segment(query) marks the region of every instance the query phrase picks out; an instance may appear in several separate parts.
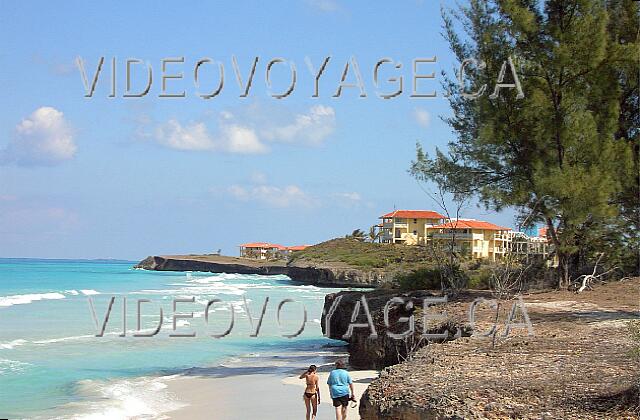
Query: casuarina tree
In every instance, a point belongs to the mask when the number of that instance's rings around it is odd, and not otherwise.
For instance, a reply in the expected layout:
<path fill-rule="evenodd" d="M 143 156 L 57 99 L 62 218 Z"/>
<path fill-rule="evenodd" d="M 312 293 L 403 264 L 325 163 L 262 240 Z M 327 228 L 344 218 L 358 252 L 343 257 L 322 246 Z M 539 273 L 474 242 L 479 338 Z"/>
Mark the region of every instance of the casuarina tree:
<path fill-rule="evenodd" d="M 630 0 L 470 0 L 456 10 L 443 10 L 445 38 L 464 69 L 454 75 L 442 74 L 453 116 L 444 118 L 456 135 L 447 150 L 439 150 L 431 157 L 419 146 L 411 171 L 418 179 L 435 181 L 451 190 L 477 196 L 482 204 L 496 210 L 510 207 L 519 210 L 524 225 L 544 224 L 558 263 L 559 287 L 566 287 L 578 271 L 607 249 L 596 249 L 595 243 L 608 235 L 614 245 L 610 257 L 622 248 L 632 246 L 634 237 L 628 224 L 620 223 L 621 216 L 633 217 L 638 207 L 637 187 L 638 127 L 637 84 L 640 44 L 638 40 L 638 3 Z"/>

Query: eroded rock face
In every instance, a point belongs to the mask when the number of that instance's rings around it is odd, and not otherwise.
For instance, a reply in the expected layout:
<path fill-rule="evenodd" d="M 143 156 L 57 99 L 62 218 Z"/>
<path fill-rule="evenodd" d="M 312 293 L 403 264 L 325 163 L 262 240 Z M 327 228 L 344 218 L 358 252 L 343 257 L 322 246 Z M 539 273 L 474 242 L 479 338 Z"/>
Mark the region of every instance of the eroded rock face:
<path fill-rule="evenodd" d="M 197 271 L 217 273 L 257 274 L 285 274 L 280 270 L 284 267 L 279 266 L 253 265 L 244 264 L 229 262 L 203 261 L 195 259 L 186 259 L 157 256 L 149 256 L 134 267 L 148 270 L 163 271 Z"/>
<path fill-rule="evenodd" d="M 309 284 L 329 286 L 366 287 L 376 287 L 392 282 L 392 276 L 385 272 L 380 270 L 370 271 L 347 268 L 312 265 L 287 265 L 285 274 L 295 281 L 303 282 Z"/>
<path fill-rule="evenodd" d="M 464 420 L 463 416 L 453 416 L 442 414 L 436 409 L 418 408 L 408 405 L 399 404 L 389 409 L 381 410 L 378 404 L 378 400 L 372 398 L 369 392 L 365 392 L 360 402 L 359 411 L 361 420 L 452 420 Z"/>
<path fill-rule="evenodd" d="M 381 369 L 401 362 L 416 350 L 432 341 L 443 341 L 443 339 L 427 338 L 422 337 L 422 333 L 435 334 L 449 333 L 447 340 L 462 335 L 469 335 L 470 332 L 464 321 L 446 317 L 436 321 L 427 319 L 425 328 L 424 315 L 435 316 L 442 313 L 442 304 L 437 304 L 432 307 L 427 303 L 425 308 L 425 299 L 437 298 L 437 296 L 427 291 L 418 291 L 407 293 L 389 290 L 376 290 L 368 292 L 349 291 L 330 294 L 325 297 L 324 311 L 321 322 L 323 333 L 331 338 L 348 342 L 349 355 L 349 364 L 356 369 Z M 368 323 L 362 300 L 363 295 L 369 310 L 376 335 L 372 335 L 371 327 L 361 327 L 353 329 L 351 336 L 345 336 L 352 321 L 352 316 L 359 302 L 359 315 L 355 322 L 361 324 Z M 414 330 L 404 338 L 393 337 L 388 333 L 401 334 L 409 330 L 409 322 L 399 322 L 401 318 L 407 318 L 413 315 L 415 325 Z M 384 309 L 393 297 L 401 298 L 405 304 L 389 304 L 388 325 L 384 318 Z"/>
<path fill-rule="evenodd" d="M 283 262 L 259 261 L 261 260 L 252 261 L 244 259 L 229 257 L 218 257 L 212 256 L 203 258 L 183 256 L 179 257 L 149 256 L 136 265 L 135 268 L 162 271 L 197 271 L 217 273 L 255 274 L 264 275 L 286 275 L 295 281 L 312 285 L 335 287 L 376 287 L 392 282 L 393 274 L 380 270 L 360 270 L 353 268 L 338 267 L 329 265 L 325 266 L 315 265 L 288 265 Z"/>
<path fill-rule="evenodd" d="M 637 309 L 640 286 L 640 278 L 599 285 L 592 293 L 577 295 L 568 291 L 556 291 L 526 295 L 522 298 L 534 329 L 532 334 L 525 326 L 511 330 L 507 337 L 505 324 L 514 300 L 501 301 L 497 313 L 493 310 L 477 311 L 475 321 L 478 335 L 426 346 L 415 352 L 410 360 L 385 368 L 369 386 L 361 398 L 359 413 L 363 420 L 450 419 L 542 419 L 609 419 L 638 418 L 640 364 L 629 354 L 634 345 L 629 338 L 628 322 L 640 319 Z M 447 311 L 452 318 L 468 313 L 474 299 L 481 296 L 477 293 L 469 293 L 448 304 Z M 497 336 L 483 336 L 483 332 L 490 331 L 492 327 L 498 327 Z"/>

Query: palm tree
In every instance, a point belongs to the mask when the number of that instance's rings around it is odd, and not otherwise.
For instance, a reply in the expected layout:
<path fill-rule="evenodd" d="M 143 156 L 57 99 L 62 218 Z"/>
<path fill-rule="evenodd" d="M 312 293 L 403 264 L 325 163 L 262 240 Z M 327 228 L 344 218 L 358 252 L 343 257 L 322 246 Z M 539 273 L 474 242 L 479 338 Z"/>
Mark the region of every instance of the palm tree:
<path fill-rule="evenodd" d="M 380 230 L 376 229 L 378 228 L 377 224 L 370 227 L 370 228 L 368 236 L 369 241 L 373 243 L 377 241 L 380 238 L 381 234 Z"/>
<path fill-rule="evenodd" d="M 352 239 L 354 239 L 358 241 L 363 242 L 365 241 L 365 232 L 360 229 L 355 229 L 351 234 L 345 235 L 345 238 Z"/>

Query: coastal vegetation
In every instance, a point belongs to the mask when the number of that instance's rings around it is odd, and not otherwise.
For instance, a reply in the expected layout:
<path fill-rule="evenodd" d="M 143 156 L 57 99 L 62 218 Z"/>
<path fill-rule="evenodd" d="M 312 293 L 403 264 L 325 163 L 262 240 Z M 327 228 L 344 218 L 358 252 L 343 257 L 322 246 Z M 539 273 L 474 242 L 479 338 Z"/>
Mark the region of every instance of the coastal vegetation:
<path fill-rule="evenodd" d="M 343 291 L 325 296 L 324 315 L 335 305 L 337 310 L 332 316 L 322 315 L 323 333 L 348 343 L 350 365 L 359 369 L 381 369 L 380 377 L 372 382 L 361 399 L 360 417 L 368 420 L 429 418 L 539 418 L 546 415 L 550 418 L 637 418 L 640 408 L 637 382 L 639 367 L 636 357 L 640 341 L 637 303 L 640 278 L 629 280 L 594 285 L 596 292 L 579 294 L 564 290 L 523 294 L 521 298 L 532 325 L 530 330 L 523 324 L 510 324 L 514 300 L 497 298 L 494 302 L 487 291 L 465 291 L 447 302 L 433 305 L 425 312 L 425 301 L 440 294 L 423 290 L 400 292 L 396 290 Z M 366 299 L 377 338 L 370 337 L 370 327 L 355 328 L 346 339 L 344 334 L 353 322 L 352 316 L 362 298 Z M 411 305 L 394 304 L 385 314 L 388 303 L 398 297 Z M 448 333 L 446 338 L 422 338 L 425 331 L 431 334 Z M 469 317 L 473 307 L 475 315 L 473 324 Z M 413 329 L 407 321 L 408 316 L 414 319 Z M 425 313 L 434 316 L 426 323 Z M 402 334 L 392 337 L 389 333 Z M 436 272 L 431 278 L 439 278 Z"/>
<path fill-rule="evenodd" d="M 389 268 L 408 270 L 427 265 L 433 261 L 431 253 L 424 247 L 415 247 L 391 244 L 383 244 L 371 242 L 366 242 L 358 237 L 337 238 L 309 247 L 304 250 L 295 252 L 290 258 L 289 263 L 333 263 L 344 264 L 364 269 Z"/>
<path fill-rule="evenodd" d="M 445 38 L 467 74 L 444 75 L 452 116 L 445 118 L 455 136 L 446 149 L 430 155 L 419 143 L 410 171 L 448 220 L 459 220 L 461 211 L 473 198 L 490 210 L 516 209 L 519 232 L 543 225 L 552 251 L 542 259 L 507 258 L 496 261 L 472 261 L 455 250 L 455 236 L 442 247 L 414 246 L 425 258 L 396 272 L 391 286 L 401 290 L 402 299 L 411 303 L 398 307 L 390 316 L 384 313 L 385 301 L 399 292 L 378 290 L 366 294 L 377 331 L 390 327 L 389 320 L 421 319 L 419 306 L 425 296 L 446 294 L 457 298 L 447 306 L 447 317 L 439 327 L 464 326 L 476 299 L 493 298 L 494 307 L 470 327 L 473 340 L 464 336 L 444 343 L 371 338 L 367 327 L 346 339 L 354 366 L 385 368 L 367 390 L 359 406 L 362 419 L 413 418 L 634 418 L 640 414 L 639 393 L 640 327 L 637 306 L 640 269 L 640 50 L 640 8 L 633 0 L 469 0 L 443 13 Z M 323 328 L 329 327 L 333 338 L 342 339 L 362 292 L 342 292 L 325 297 L 325 309 L 338 300 L 345 306 L 335 319 L 323 319 Z M 497 322 L 513 315 L 509 308 L 515 295 L 525 303 L 536 333 L 524 330 L 510 335 L 508 326 L 500 327 Z M 355 263 L 359 258 L 349 252 L 330 250 L 313 256 Z M 551 285 L 560 290 L 526 294 L 522 292 Z M 391 260 L 382 260 L 380 268 L 400 267 Z M 358 250 L 382 258 L 376 248 Z M 492 96 L 484 92 L 496 86 Z M 389 247 L 394 252 L 408 248 Z"/>
<path fill-rule="evenodd" d="M 420 268 L 407 273 L 402 273 L 396 276 L 396 285 L 402 290 L 437 290 L 441 289 L 442 272 L 436 267 L 426 267 L 424 268 Z"/>
<path fill-rule="evenodd" d="M 327 265 L 345 266 L 365 271 L 372 270 L 380 270 L 391 273 L 391 281 L 378 286 L 386 288 L 393 288 L 405 291 L 421 290 L 444 291 L 452 295 L 465 289 L 490 290 L 497 296 L 505 297 L 532 288 L 544 288 L 550 285 L 549 277 L 543 261 L 528 261 L 512 258 L 502 261 L 475 260 L 456 255 L 451 264 L 442 262 L 443 250 L 433 246 L 410 246 L 398 244 L 384 244 L 362 241 L 355 238 L 336 238 L 293 253 L 289 259 L 288 265 L 302 266 Z M 455 286 L 450 278 L 456 278 Z"/>
<path fill-rule="evenodd" d="M 640 51 L 638 3 L 630 0 L 530 1 L 500 0 L 469 0 L 455 10 L 444 11 L 444 34 L 459 62 L 467 62 L 465 88 L 459 88 L 458 78 L 445 75 L 445 85 L 453 115 L 445 119 L 456 135 L 447 150 L 437 150 L 432 157 L 419 145 L 410 171 L 417 180 L 434 182 L 446 192 L 460 198 L 476 197 L 487 208 L 497 210 L 512 208 L 518 210 L 520 227 L 525 229 L 538 224 L 544 225 L 554 250 L 557 287 L 566 288 L 577 277 L 590 270 L 603 254 L 601 269 L 620 277 L 640 272 L 638 253 L 640 245 L 640 130 L 639 91 Z M 491 95 L 478 94 L 495 84 L 496 74 L 504 84 Z"/>
<path fill-rule="evenodd" d="M 359 229 L 355 229 L 352 233 L 345 235 L 345 238 L 349 239 L 353 239 L 362 242 L 364 242 L 366 238 L 365 233 L 363 230 Z"/>
<path fill-rule="evenodd" d="M 524 295 L 523 299 L 534 329 L 534 336 L 529 335 L 526 328 L 514 328 L 505 336 L 506 324 L 511 305 L 502 303 L 497 310 L 479 309 L 471 338 L 463 331 L 460 338 L 441 342 L 431 342 L 414 350 L 412 355 L 393 363 L 396 346 L 401 355 L 405 348 L 404 343 L 380 338 L 376 340 L 367 339 L 368 330 L 363 328 L 348 341 L 352 356 L 358 364 L 378 356 L 377 362 L 391 363 L 370 385 L 360 401 L 360 417 L 366 420 L 436 418 L 504 418 L 537 419 L 541 418 L 608 419 L 638 418 L 640 413 L 638 381 L 639 367 L 637 360 L 629 357 L 631 346 L 625 318 L 636 318 L 639 279 L 596 285 L 597 293 L 576 294 L 564 290 Z M 470 292 L 454 302 L 429 310 L 433 313 L 446 311 L 448 323 L 464 327 L 473 299 L 486 297 L 486 293 Z M 349 324 L 350 306 L 331 326 L 331 332 L 337 339 Z M 372 317 L 379 334 L 384 327 L 383 304 L 377 306 L 372 303 Z M 407 324 L 397 323 L 398 317 L 409 314 L 393 312 L 390 316 L 393 332 L 403 332 Z M 424 296 L 413 293 L 404 295 L 418 304 Z M 495 327 L 497 332 L 495 336 L 481 336 Z M 421 316 L 415 311 L 416 331 Z M 346 306 L 350 301 L 347 294 L 342 299 Z M 376 295 L 370 301 L 383 298 Z M 328 298 L 325 307 L 332 303 Z"/>

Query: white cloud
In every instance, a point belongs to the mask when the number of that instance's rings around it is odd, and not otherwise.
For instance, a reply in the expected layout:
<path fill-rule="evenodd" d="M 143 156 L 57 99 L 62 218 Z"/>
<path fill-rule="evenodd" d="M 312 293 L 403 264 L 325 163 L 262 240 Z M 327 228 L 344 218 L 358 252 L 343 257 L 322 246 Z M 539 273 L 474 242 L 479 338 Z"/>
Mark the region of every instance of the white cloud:
<path fill-rule="evenodd" d="M 228 111 L 221 111 L 218 115 L 218 125 L 216 133 L 212 133 L 205 121 L 196 121 L 184 124 L 174 118 L 164 123 L 156 126 L 149 132 L 148 128 L 153 126 L 153 122 L 147 117 L 136 119 L 136 137 L 143 139 L 153 139 L 164 146 L 178 150 L 193 151 L 224 152 L 238 154 L 259 154 L 269 152 L 268 142 L 294 143 L 312 145 L 320 144 L 334 132 L 336 124 L 335 110 L 328 106 L 318 105 L 310 108 L 307 112 L 294 115 L 288 114 L 279 125 L 278 118 L 273 115 L 278 112 L 268 112 L 256 106 L 251 107 L 246 114 L 237 116 Z"/>
<path fill-rule="evenodd" d="M 0 163 L 13 163 L 24 166 L 53 165 L 71 159 L 75 156 L 77 149 L 74 139 L 74 130 L 64 117 L 63 113 L 51 107 L 40 107 L 16 126 L 14 136 L 6 147 L 0 151 Z"/>
<path fill-rule="evenodd" d="M 172 119 L 165 124 L 156 128 L 155 137 L 158 142 L 168 147 L 179 150 L 192 151 L 223 151 L 231 153 L 248 154 L 265 153 L 268 149 L 258 138 L 258 137 L 253 129 L 233 124 L 229 125 L 225 124 L 221 124 L 220 131 L 217 136 L 213 136 L 209 133 L 206 125 L 202 122 L 195 122 L 184 126 L 176 120 Z"/>
<path fill-rule="evenodd" d="M 159 142 L 168 147 L 180 150 L 196 151 L 201 150 L 214 150 L 215 144 L 208 132 L 204 123 L 194 123 L 184 126 L 177 120 L 173 119 L 161 126 L 157 127 L 156 132 L 156 137 Z"/>
<path fill-rule="evenodd" d="M 359 193 L 355 192 L 344 192 L 342 193 L 337 193 L 334 195 L 338 198 L 351 201 L 354 202 L 358 202 L 362 200 L 362 198 Z"/>
<path fill-rule="evenodd" d="M 372 208 L 374 204 L 365 199 L 360 193 L 356 192 L 337 192 L 329 194 L 329 200 L 333 206 L 340 206 L 344 208 L 350 209 L 361 208 Z"/>
<path fill-rule="evenodd" d="M 320 11 L 325 12 L 333 12 L 339 10 L 339 4 L 334 0 L 307 0 L 307 4 L 309 4 L 313 8 Z"/>
<path fill-rule="evenodd" d="M 251 202 L 274 208 L 317 208 L 329 202 L 331 206 L 340 206 L 346 208 L 365 206 L 370 207 L 371 203 L 365 201 L 358 192 L 336 192 L 321 194 L 311 194 L 295 184 L 280 186 L 269 183 L 266 175 L 261 172 L 255 172 L 250 175 L 248 183 L 231 185 L 226 187 L 214 187 L 210 189 L 211 194 L 228 196 L 242 202 Z"/>
<path fill-rule="evenodd" d="M 262 132 L 265 138 L 271 141 L 294 142 L 314 144 L 319 144 L 330 135 L 334 132 L 336 123 L 335 112 L 332 107 L 320 105 L 317 105 L 310 108 L 307 113 L 297 114 L 292 122 L 281 126 L 269 127 L 265 128 Z"/>
<path fill-rule="evenodd" d="M 234 197 L 240 200 L 245 201 L 249 199 L 250 198 L 249 191 L 244 187 L 242 187 L 238 185 L 232 185 L 228 188 L 228 192 Z"/>
<path fill-rule="evenodd" d="M 264 153 L 268 151 L 268 149 L 259 139 L 254 130 L 240 125 L 229 125 L 222 128 L 223 137 L 221 140 L 225 150 L 232 153 L 246 153 L 251 154 Z"/>
<path fill-rule="evenodd" d="M 416 122 L 421 126 L 426 128 L 429 127 L 431 121 L 431 117 L 430 113 L 426 110 L 422 108 L 416 108 L 413 115 Z"/>
<path fill-rule="evenodd" d="M 316 200 L 311 197 L 299 187 L 295 185 L 289 185 L 281 187 L 270 185 L 257 185 L 247 186 L 233 185 L 228 188 L 228 192 L 235 198 L 242 201 L 255 201 L 266 205 L 270 207 L 284 208 L 293 207 L 314 207 Z"/>
<path fill-rule="evenodd" d="M 247 202 L 254 202 L 268 206 L 277 208 L 304 207 L 308 208 L 314 207 L 318 204 L 318 200 L 302 190 L 299 186 L 291 184 L 291 185 L 278 186 L 269 184 L 267 177 L 264 173 L 258 172 L 254 172 L 251 176 L 250 183 L 243 185 L 235 184 L 223 189 L 215 188 L 211 189 L 211 193 L 218 194 L 221 192 L 234 198 L 237 200 Z"/>

